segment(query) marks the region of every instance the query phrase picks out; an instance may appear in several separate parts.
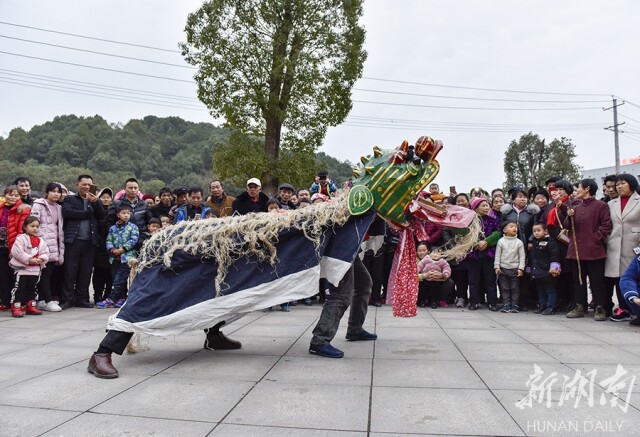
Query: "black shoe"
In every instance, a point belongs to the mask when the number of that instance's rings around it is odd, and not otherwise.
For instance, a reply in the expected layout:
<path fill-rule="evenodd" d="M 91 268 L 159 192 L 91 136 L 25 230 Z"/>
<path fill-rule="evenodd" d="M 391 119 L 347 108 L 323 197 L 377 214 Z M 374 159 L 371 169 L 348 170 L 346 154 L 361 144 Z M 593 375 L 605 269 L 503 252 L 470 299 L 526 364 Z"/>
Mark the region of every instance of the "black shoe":
<path fill-rule="evenodd" d="M 498 309 L 496 305 L 489 304 L 491 305 L 488 306 L 489 310 L 494 312 L 498 311 Z"/>
<path fill-rule="evenodd" d="M 227 337 L 216 327 L 206 330 L 206 338 L 204 344 L 204 349 L 215 350 L 228 350 L 241 349 L 242 345 L 239 341 L 233 340 Z"/>
<path fill-rule="evenodd" d="M 369 305 L 371 305 L 375 307 L 380 307 L 383 305 L 380 302 L 376 301 L 373 302 Z"/>
<path fill-rule="evenodd" d="M 629 323 L 629 325 L 634 326 L 640 326 L 640 316 L 635 317 L 637 318 L 632 319 Z"/>
<path fill-rule="evenodd" d="M 528 307 L 524 306 L 520 307 L 519 308 L 519 312 L 528 312 Z"/>
<path fill-rule="evenodd" d="M 479 308 L 479 304 L 475 303 L 474 305 L 474 303 L 470 303 L 468 309 L 471 310 L 478 310 Z"/>
<path fill-rule="evenodd" d="M 347 334 L 345 338 L 349 341 L 364 341 L 375 340 L 377 339 L 377 335 L 372 333 L 370 333 L 363 329 L 363 330 L 356 334 Z"/>
<path fill-rule="evenodd" d="M 59 304 L 62 310 L 66 310 L 71 308 L 73 306 L 70 301 L 69 303 L 68 301 L 66 302 L 62 302 Z"/>
<path fill-rule="evenodd" d="M 432 308 L 430 309 L 436 309 L 438 308 L 438 304 L 436 302 L 432 302 L 434 303 L 431 303 L 430 307 Z"/>
<path fill-rule="evenodd" d="M 93 308 L 94 306 L 93 304 L 88 301 L 82 301 L 75 304 L 75 307 L 84 308 Z"/>

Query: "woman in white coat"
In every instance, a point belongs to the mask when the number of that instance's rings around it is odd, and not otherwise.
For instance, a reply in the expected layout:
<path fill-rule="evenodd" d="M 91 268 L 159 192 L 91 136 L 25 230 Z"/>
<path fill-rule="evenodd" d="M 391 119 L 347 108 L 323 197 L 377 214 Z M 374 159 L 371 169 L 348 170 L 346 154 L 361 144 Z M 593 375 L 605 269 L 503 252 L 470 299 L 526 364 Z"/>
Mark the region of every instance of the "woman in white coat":
<path fill-rule="evenodd" d="M 630 320 L 631 314 L 628 304 L 621 296 L 619 285 L 620 278 L 635 256 L 634 248 L 640 247 L 640 196 L 637 192 L 639 182 L 632 174 L 619 174 L 616 180 L 616 187 L 619 197 L 608 202 L 612 223 L 612 231 L 607 241 L 607 255 L 605 267 L 605 277 L 608 287 L 608 296 L 612 296 L 613 285 L 615 285 L 619 306 L 610 318 L 613 321 L 621 321 Z"/>
<path fill-rule="evenodd" d="M 64 243 L 63 220 L 61 210 L 61 206 L 57 203 L 62 194 L 62 188 L 60 184 L 54 183 L 49 183 L 45 189 L 45 198 L 35 200 L 31 211 L 31 215 L 38 217 L 40 221 L 40 227 L 38 235 L 47 245 L 49 253 L 49 261 L 46 266 L 42 271 L 40 279 L 37 285 L 38 299 L 37 308 L 44 311 L 58 312 L 62 310 L 57 301 L 52 300 L 51 285 L 51 276 L 55 267 L 63 264 L 64 260 L 64 252 L 65 248 Z"/>

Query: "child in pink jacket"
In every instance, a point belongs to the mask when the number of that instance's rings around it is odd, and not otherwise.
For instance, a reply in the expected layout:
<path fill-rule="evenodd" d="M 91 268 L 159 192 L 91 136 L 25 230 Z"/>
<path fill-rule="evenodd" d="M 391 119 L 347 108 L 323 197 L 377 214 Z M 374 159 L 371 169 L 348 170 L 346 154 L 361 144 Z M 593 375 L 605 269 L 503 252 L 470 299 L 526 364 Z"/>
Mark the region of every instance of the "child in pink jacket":
<path fill-rule="evenodd" d="M 13 317 L 23 317 L 25 313 L 31 315 L 41 315 L 42 313 L 36 306 L 36 288 L 41 272 L 49 258 L 49 252 L 46 243 L 37 236 L 41 224 L 37 217 L 29 216 L 24 222 L 22 226 L 24 233 L 17 236 L 11 250 L 11 257 L 9 264 L 16 272 L 17 277 L 16 284 L 12 290 L 11 307 Z"/>
<path fill-rule="evenodd" d="M 453 290 L 453 283 L 450 278 L 451 274 L 451 268 L 446 260 L 442 259 L 435 261 L 429 256 L 429 248 L 428 244 L 424 242 L 419 242 L 416 248 L 418 259 L 418 276 L 419 282 L 418 305 L 426 308 L 428 299 L 432 309 L 436 309 L 439 306 L 444 307 L 448 306 L 446 300 L 451 294 Z"/>

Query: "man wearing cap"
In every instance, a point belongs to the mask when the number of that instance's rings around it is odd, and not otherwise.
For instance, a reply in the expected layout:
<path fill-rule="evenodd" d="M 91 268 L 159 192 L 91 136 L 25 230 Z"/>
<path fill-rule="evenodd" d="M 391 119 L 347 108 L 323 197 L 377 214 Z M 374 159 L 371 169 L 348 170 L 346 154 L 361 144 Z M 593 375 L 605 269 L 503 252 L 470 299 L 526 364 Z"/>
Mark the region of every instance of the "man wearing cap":
<path fill-rule="evenodd" d="M 250 178 L 247 183 L 246 191 L 239 195 L 232 204 L 233 212 L 241 215 L 245 215 L 250 213 L 265 212 L 267 211 L 267 204 L 269 197 L 265 194 L 261 192 L 261 181 L 257 178 Z"/>
<path fill-rule="evenodd" d="M 296 209 L 296 205 L 292 201 L 291 199 L 295 191 L 293 185 L 286 183 L 282 183 L 279 188 L 279 195 L 275 198 L 281 203 L 281 209 L 292 210 Z"/>
<path fill-rule="evenodd" d="M 222 182 L 219 180 L 213 180 L 210 184 L 210 195 L 205 204 L 212 209 L 211 210 L 216 217 L 222 217 L 231 216 L 233 212 L 233 203 L 236 197 L 228 196 L 224 193 L 224 188 Z"/>

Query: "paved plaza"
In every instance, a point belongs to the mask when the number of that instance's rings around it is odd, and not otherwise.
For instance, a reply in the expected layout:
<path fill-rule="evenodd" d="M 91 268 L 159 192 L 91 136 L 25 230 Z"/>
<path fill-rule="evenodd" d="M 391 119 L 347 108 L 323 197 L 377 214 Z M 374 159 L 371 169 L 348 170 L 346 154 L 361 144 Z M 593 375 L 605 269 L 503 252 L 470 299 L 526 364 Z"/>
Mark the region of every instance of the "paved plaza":
<path fill-rule="evenodd" d="M 393 318 L 390 307 L 370 308 L 365 328 L 379 335 L 376 342 L 350 342 L 344 341 L 346 317 L 333 345 L 345 351 L 345 359 L 321 358 L 308 354 L 309 339 L 322 307 L 297 305 L 288 314 L 280 311 L 251 313 L 223 330 L 244 344 L 242 350 L 217 352 L 202 349 L 204 335 L 200 332 L 148 339 L 150 351 L 113 357 L 121 376 L 113 380 L 100 380 L 85 371 L 89 357 L 103 337 L 106 319 L 114 310 L 71 309 L 61 313 L 12 319 L 9 312 L 0 313 L 0 436 L 280 436 L 551 435 L 636 436 L 640 434 L 640 388 L 636 383 L 631 393 L 631 375 L 640 375 L 640 330 L 625 323 L 595 322 L 591 318 L 570 320 L 561 315 L 508 314 L 450 308 L 433 310 L 420 309 L 417 318 Z M 530 391 L 527 385 L 536 363 L 539 368 L 538 391 Z M 624 377 L 615 376 L 618 363 L 629 373 Z M 611 385 L 616 397 L 603 389 Z"/>

